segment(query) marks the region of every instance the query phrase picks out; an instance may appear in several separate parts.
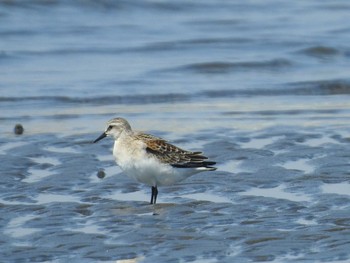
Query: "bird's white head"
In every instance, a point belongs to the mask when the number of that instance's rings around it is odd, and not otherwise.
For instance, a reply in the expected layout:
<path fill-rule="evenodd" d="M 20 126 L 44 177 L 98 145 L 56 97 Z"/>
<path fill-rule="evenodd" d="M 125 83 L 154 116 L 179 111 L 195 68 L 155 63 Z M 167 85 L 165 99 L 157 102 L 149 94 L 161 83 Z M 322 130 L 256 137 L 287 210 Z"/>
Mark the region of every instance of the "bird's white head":
<path fill-rule="evenodd" d="M 110 120 L 107 123 L 107 125 L 104 133 L 103 133 L 93 142 L 95 143 L 104 138 L 108 136 L 112 136 L 115 139 L 119 138 L 119 137 L 123 132 L 130 133 L 132 130 L 130 125 L 127 120 L 118 117 Z"/>

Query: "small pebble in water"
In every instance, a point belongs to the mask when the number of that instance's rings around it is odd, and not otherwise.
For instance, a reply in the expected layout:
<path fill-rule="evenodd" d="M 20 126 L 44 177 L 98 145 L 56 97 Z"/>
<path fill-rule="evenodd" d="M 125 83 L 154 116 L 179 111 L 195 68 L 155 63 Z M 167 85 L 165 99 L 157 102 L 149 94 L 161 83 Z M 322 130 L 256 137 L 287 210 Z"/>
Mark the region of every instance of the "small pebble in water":
<path fill-rule="evenodd" d="M 101 179 L 103 179 L 105 176 L 106 175 L 104 171 L 103 170 L 99 170 L 97 174 L 97 177 Z"/>
<path fill-rule="evenodd" d="M 16 124 L 14 129 L 14 133 L 17 135 L 19 135 L 23 134 L 24 130 L 23 126 L 20 124 Z"/>

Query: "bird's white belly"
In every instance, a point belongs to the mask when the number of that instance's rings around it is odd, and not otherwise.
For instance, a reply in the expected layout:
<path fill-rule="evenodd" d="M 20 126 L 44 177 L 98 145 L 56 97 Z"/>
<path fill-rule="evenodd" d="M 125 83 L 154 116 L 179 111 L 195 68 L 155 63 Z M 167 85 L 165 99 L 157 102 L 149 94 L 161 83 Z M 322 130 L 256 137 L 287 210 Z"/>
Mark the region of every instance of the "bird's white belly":
<path fill-rule="evenodd" d="M 162 164 L 157 161 L 153 159 L 149 159 L 145 160 L 134 160 L 134 162 L 123 162 L 118 164 L 121 168 L 126 174 L 128 176 L 142 183 L 146 184 L 150 186 L 158 186 L 171 185 L 175 183 L 185 179 L 193 173 L 188 173 L 189 171 L 186 172 L 187 169 L 182 169 L 174 168 L 170 165 Z"/>
<path fill-rule="evenodd" d="M 193 169 L 179 168 L 175 168 L 168 164 L 160 163 L 157 159 L 146 154 L 145 150 L 137 151 L 137 154 L 130 154 L 130 152 L 119 151 L 118 146 L 116 145 L 113 153 L 115 157 L 117 163 L 127 176 L 147 185 L 152 186 L 158 186 L 171 185 L 175 183 L 185 179 L 191 175 L 200 172 Z"/>

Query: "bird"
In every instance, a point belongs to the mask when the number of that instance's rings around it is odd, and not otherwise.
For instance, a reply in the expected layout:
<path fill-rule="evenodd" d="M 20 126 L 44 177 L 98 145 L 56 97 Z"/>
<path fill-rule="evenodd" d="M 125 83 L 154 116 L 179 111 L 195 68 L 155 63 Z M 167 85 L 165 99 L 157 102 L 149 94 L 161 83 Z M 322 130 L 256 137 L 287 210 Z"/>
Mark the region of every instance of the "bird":
<path fill-rule="evenodd" d="M 93 141 L 94 144 L 106 137 L 112 137 L 114 140 L 113 154 L 117 164 L 127 176 L 134 179 L 139 182 L 151 187 L 151 197 L 150 204 L 156 204 L 158 193 L 158 187 L 172 185 L 185 179 L 192 175 L 200 172 L 217 170 L 213 165 L 217 163 L 213 161 L 208 161 L 208 157 L 204 156 L 202 152 L 196 151 L 195 152 L 184 150 L 159 137 L 144 133 L 132 130 L 131 126 L 127 120 L 118 116 L 108 121 L 105 130 L 98 138 Z"/>

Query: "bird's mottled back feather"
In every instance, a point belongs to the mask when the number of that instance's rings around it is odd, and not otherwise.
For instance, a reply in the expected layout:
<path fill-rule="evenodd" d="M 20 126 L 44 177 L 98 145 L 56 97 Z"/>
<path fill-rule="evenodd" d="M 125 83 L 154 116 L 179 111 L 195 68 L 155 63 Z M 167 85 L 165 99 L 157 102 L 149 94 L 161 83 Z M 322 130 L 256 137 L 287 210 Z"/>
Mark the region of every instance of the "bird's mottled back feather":
<path fill-rule="evenodd" d="M 163 163 L 169 164 L 175 167 L 182 168 L 197 168 L 202 167 L 216 169 L 210 166 L 216 164 L 213 162 L 204 160 L 209 159 L 201 153 L 203 152 L 197 152 L 187 151 L 175 146 L 160 138 L 147 134 L 140 133 L 135 135 L 135 139 L 142 140 L 146 146 L 146 150 L 149 154 L 154 156 Z"/>

